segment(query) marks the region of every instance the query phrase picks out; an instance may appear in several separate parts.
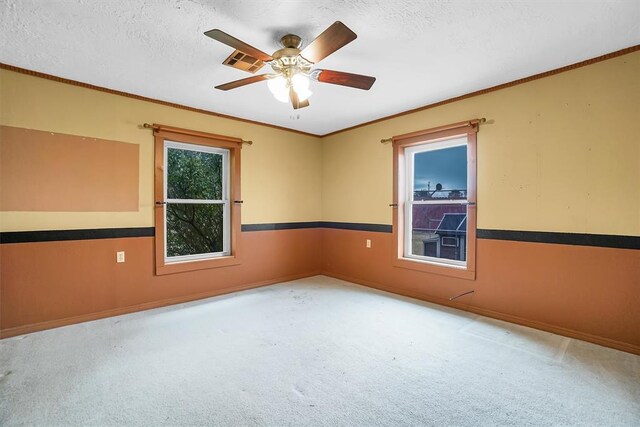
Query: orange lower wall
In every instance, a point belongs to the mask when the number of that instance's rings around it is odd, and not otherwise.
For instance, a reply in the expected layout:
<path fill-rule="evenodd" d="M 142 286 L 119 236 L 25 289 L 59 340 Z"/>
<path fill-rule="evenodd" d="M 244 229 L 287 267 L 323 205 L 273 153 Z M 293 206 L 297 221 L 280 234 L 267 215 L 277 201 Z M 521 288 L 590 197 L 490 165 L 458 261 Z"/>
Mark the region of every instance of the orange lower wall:
<path fill-rule="evenodd" d="M 154 237 L 5 244 L 0 245 L 0 277 L 1 287 L 0 316 L 1 336 L 6 337 L 93 319 L 176 303 L 321 273 L 396 293 L 434 302 L 640 354 L 640 251 L 635 250 L 477 239 L 477 279 L 473 281 L 425 273 L 391 266 L 392 235 L 388 233 L 321 228 L 242 232 L 242 265 L 161 276 L 154 276 Z M 115 264 L 115 251 L 126 251 L 126 263 Z M 449 298 L 470 290 L 476 292 L 450 303 Z M 372 249 L 365 248 L 365 239 L 372 239 Z"/>
<path fill-rule="evenodd" d="M 1 289 L 0 314 L 1 336 L 5 337 L 63 325 L 191 300 L 295 278 L 319 274 L 321 266 L 319 251 L 321 244 L 321 229 L 300 229 L 242 233 L 242 265 L 161 276 L 154 276 L 154 237 L 5 244 L 0 245 L 0 275 Z M 124 250 L 126 254 L 126 263 L 116 265 L 115 252 Z"/>
<path fill-rule="evenodd" d="M 397 293 L 462 309 L 640 354 L 640 251 L 636 250 L 478 239 L 477 244 L 477 276 L 475 281 L 440 276 L 392 266 L 391 261 L 393 240 L 390 233 L 329 229 L 323 229 L 323 274 Z M 472 294 L 449 303 L 449 298 L 470 290 L 476 291 Z M 372 239 L 372 249 L 365 248 L 366 239 Z"/>

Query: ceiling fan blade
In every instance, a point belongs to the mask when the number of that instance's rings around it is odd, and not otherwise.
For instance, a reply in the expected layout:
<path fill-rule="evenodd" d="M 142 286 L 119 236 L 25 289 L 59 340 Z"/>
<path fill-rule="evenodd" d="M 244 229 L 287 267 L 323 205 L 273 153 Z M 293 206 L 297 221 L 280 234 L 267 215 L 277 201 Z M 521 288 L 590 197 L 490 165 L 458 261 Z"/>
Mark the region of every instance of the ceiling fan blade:
<path fill-rule="evenodd" d="M 213 29 L 203 33 L 207 36 L 251 56 L 262 61 L 271 61 L 273 58 L 269 55 L 254 47 L 218 29 Z"/>
<path fill-rule="evenodd" d="M 342 23 L 340 21 L 336 21 L 308 45 L 304 48 L 300 54 L 303 58 L 312 63 L 317 63 L 331 54 L 357 38 L 356 34 Z"/>
<path fill-rule="evenodd" d="M 254 76 L 234 81 L 216 86 L 215 88 L 221 90 L 227 91 L 228 90 L 233 89 L 247 85 L 265 80 L 268 78 L 268 74 L 262 74 L 260 75 Z"/>
<path fill-rule="evenodd" d="M 303 108 L 309 106 L 309 102 L 308 99 L 304 100 L 305 101 L 300 101 L 297 94 L 293 88 L 294 87 L 290 87 L 289 92 L 290 90 L 290 97 L 293 108 L 296 109 Z"/>
<path fill-rule="evenodd" d="M 320 72 L 317 78 L 319 82 L 327 83 L 352 87 L 364 90 L 369 90 L 377 78 L 368 76 L 337 71 L 327 70 L 316 70 Z"/>

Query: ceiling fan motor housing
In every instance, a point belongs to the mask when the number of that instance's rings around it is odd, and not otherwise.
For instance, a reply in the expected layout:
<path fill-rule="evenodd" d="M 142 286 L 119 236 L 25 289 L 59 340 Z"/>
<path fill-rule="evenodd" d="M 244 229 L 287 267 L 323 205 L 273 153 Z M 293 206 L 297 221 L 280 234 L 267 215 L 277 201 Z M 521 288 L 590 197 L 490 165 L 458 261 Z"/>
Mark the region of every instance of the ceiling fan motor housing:
<path fill-rule="evenodd" d="M 299 48 L 301 40 L 298 36 L 290 34 L 282 37 L 281 43 L 286 46 L 287 44 L 291 47 L 285 47 L 276 51 L 272 54 L 273 59 L 270 64 L 275 73 L 281 74 L 286 78 L 291 78 L 294 74 L 301 73 L 308 74 L 313 64 L 301 57 Z"/>
<path fill-rule="evenodd" d="M 302 41 L 300 37 L 296 35 L 292 34 L 288 34 L 281 37 L 280 42 L 285 48 L 291 48 L 298 49 L 301 47 L 301 43 Z"/>

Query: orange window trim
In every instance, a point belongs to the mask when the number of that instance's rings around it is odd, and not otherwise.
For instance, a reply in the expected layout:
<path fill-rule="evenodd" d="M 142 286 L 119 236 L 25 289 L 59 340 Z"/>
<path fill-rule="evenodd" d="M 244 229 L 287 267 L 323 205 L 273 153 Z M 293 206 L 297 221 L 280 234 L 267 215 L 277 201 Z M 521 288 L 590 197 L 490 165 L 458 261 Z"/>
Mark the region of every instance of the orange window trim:
<path fill-rule="evenodd" d="M 214 268 L 231 266 L 240 264 L 240 258 L 241 204 L 235 201 L 241 201 L 240 186 L 240 156 L 242 144 L 241 139 L 222 136 L 193 131 L 154 125 L 155 149 L 155 184 L 154 188 L 155 204 L 155 269 L 156 275 L 160 275 Z M 192 144 L 225 148 L 229 150 L 230 168 L 229 172 L 230 186 L 230 246 L 230 255 L 208 259 L 169 263 L 165 263 L 164 255 L 165 251 L 164 218 L 164 148 L 165 140 L 188 143 Z"/>
<path fill-rule="evenodd" d="M 394 209 L 393 220 L 393 240 L 396 244 L 393 247 L 392 262 L 395 267 L 411 269 L 423 272 L 448 276 L 471 280 L 475 280 L 476 274 L 476 244 L 477 210 L 476 188 L 477 178 L 476 153 L 476 136 L 480 120 L 471 120 L 393 137 L 393 205 Z M 404 257 L 404 238 L 405 178 L 404 164 L 405 160 L 405 149 L 413 146 L 445 140 L 462 136 L 467 136 L 467 147 L 468 177 L 469 187 L 467 191 L 468 210 L 467 219 L 467 256 L 466 267 L 451 266 L 430 261 L 421 261 Z"/>

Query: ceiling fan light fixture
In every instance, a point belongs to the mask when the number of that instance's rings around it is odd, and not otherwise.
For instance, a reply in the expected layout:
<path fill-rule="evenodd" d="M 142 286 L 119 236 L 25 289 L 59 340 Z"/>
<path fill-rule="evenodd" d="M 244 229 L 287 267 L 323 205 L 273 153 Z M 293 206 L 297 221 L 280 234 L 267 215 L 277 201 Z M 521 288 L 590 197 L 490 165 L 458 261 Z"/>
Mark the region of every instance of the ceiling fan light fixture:
<path fill-rule="evenodd" d="M 302 102 L 307 100 L 313 93 L 313 92 L 308 89 L 300 90 L 295 90 L 295 87 L 294 89 L 298 96 L 299 101 L 301 101 Z"/>
<path fill-rule="evenodd" d="M 300 73 L 296 73 L 291 79 L 291 84 L 297 95 L 300 101 L 304 101 L 308 99 L 312 95 L 312 91 L 310 91 L 309 87 L 310 83 L 309 78 L 305 75 Z"/>
<path fill-rule="evenodd" d="M 317 63 L 349 43 L 356 39 L 357 35 L 342 23 L 337 21 L 324 31 L 302 50 L 301 38 L 297 35 L 287 34 L 280 39 L 282 47 L 270 55 L 218 29 L 207 31 L 205 35 L 235 49 L 234 53 L 228 59 L 229 65 L 233 65 L 240 61 L 250 60 L 251 66 L 246 71 L 253 72 L 257 71 L 257 66 L 267 64 L 272 68 L 274 74 L 264 74 L 242 79 L 216 86 L 220 90 L 228 90 L 267 80 L 269 89 L 276 99 L 284 103 L 290 102 L 294 110 L 310 106 L 308 99 L 313 93 L 310 89 L 310 79 L 318 82 L 369 90 L 375 81 L 375 77 L 330 70 L 312 69 Z"/>
<path fill-rule="evenodd" d="M 281 102 L 285 103 L 289 103 L 289 91 L 286 79 L 282 76 L 278 76 L 268 80 L 267 85 L 269 89 L 276 99 Z"/>

